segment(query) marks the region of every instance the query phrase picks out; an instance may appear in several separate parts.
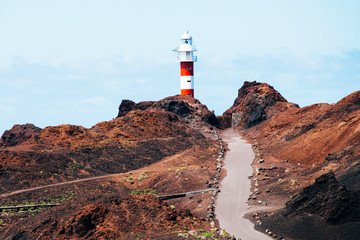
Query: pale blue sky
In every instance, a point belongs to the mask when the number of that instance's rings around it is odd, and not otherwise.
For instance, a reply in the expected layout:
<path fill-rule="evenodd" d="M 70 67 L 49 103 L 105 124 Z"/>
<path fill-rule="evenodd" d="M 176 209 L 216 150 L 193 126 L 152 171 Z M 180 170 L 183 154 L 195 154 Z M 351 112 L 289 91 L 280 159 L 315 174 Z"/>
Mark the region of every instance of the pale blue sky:
<path fill-rule="evenodd" d="M 30 1 L 12 0 L 0 0 L 0 134 L 14 124 L 33 123 L 39 127 L 69 123 L 89 127 L 100 121 L 109 120 L 116 116 L 118 106 L 123 98 L 136 101 L 157 100 L 179 93 L 179 67 L 171 50 L 177 46 L 184 27 L 188 28 L 198 49 L 198 61 L 195 66 L 195 96 L 219 115 L 231 106 L 243 82 L 254 80 L 271 84 L 289 101 L 297 103 L 302 106 L 320 102 L 334 103 L 350 93 L 360 89 L 360 1 L 334 1 L 336 0 L 299 1 L 276 0 L 248 1 L 174 0 L 170 1 L 70 0 L 34 0 Z"/>

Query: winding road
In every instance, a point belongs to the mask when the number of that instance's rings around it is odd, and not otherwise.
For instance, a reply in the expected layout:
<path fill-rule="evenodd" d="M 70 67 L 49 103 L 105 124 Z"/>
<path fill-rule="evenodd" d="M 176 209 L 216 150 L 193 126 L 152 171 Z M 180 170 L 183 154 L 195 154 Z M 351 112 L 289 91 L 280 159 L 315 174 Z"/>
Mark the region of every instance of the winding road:
<path fill-rule="evenodd" d="M 252 175 L 252 169 L 251 164 L 255 157 L 250 144 L 243 140 L 238 133 L 231 129 L 227 129 L 221 136 L 223 140 L 228 143 L 229 150 L 226 155 L 224 167 L 228 173 L 221 183 L 222 187 L 216 202 L 215 212 L 221 228 L 226 230 L 229 234 L 234 236 L 243 240 L 268 240 L 272 238 L 254 229 L 254 224 L 249 220 L 243 217 L 249 210 L 249 206 L 247 203 L 247 199 L 250 194 L 250 189 L 251 183 L 248 177 Z"/>

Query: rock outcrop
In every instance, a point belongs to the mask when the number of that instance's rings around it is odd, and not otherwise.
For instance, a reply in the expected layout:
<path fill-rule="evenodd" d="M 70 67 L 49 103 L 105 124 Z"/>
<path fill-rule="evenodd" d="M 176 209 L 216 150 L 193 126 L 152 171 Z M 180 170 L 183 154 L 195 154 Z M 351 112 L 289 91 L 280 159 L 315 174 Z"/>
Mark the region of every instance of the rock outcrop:
<path fill-rule="evenodd" d="M 335 240 L 339 239 L 350 240 L 358 239 L 360 232 L 360 190 L 354 191 L 349 190 L 343 185 L 339 184 L 335 177 L 334 173 L 330 172 L 317 178 L 313 184 L 305 188 L 291 200 L 286 203 L 286 209 L 275 212 L 270 214 L 262 220 L 262 224 L 255 227 L 263 231 L 270 230 L 286 239 L 327 240 Z"/>
<path fill-rule="evenodd" d="M 23 125 L 14 125 L 10 130 L 6 130 L 3 134 L 0 141 L 0 147 L 8 147 L 15 146 L 29 140 L 29 139 L 34 137 L 36 133 L 39 133 L 42 129 L 33 125 L 34 124 L 25 124 Z"/>
<path fill-rule="evenodd" d="M 331 224 L 342 224 L 348 222 L 353 222 L 360 221 L 360 191 L 349 191 L 345 186 L 338 183 L 333 172 L 318 177 L 313 184 L 305 188 L 296 196 L 286 204 L 286 210 L 285 215 L 293 214 L 300 215 L 305 213 L 318 215 L 327 222 Z"/>
<path fill-rule="evenodd" d="M 251 82 L 245 81 L 242 87 L 238 91 L 238 96 L 235 100 L 233 106 L 226 111 L 223 115 L 233 115 L 233 123 L 235 120 L 236 124 L 235 125 L 245 128 L 249 128 L 262 122 L 270 118 L 277 112 L 286 110 L 290 108 L 298 108 L 297 104 L 290 103 L 278 92 L 271 86 L 266 83 L 260 83 L 255 81 Z M 234 119 L 234 116 L 235 116 L 239 119 Z"/>
<path fill-rule="evenodd" d="M 136 103 L 130 100 L 124 99 L 121 103 L 119 107 L 119 111 L 117 117 L 117 118 L 120 117 L 124 116 L 129 112 L 133 110 L 144 110 L 152 105 L 153 105 L 154 101 L 145 101 L 138 103 Z"/>
<path fill-rule="evenodd" d="M 216 117 L 213 112 L 207 109 L 206 105 L 204 105 L 198 100 L 188 96 L 181 96 L 177 95 L 177 96 L 168 97 L 163 99 L 159 101 L 147 101 L 136 103 L 130 100 L 123 100 L 119 107 L 119 112 L 117 117 L 121 117 L 133 110 L 144 110 L 148 108 L 160 108 L 173 113 L 191 123 L 199 123 L 203 121 L 214 126 L 218 126 L 218 121 Z"/>

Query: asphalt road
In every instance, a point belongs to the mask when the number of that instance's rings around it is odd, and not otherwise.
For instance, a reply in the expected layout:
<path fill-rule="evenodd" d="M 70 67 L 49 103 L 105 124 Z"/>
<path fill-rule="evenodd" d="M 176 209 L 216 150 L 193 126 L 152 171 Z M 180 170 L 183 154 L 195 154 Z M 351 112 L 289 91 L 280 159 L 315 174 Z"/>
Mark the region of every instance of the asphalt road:
<path fill-rule="evenodd" d="M 221 134 L 223 141 L 227 142 L 230 150 L 227 153 L 224 161 L 227 174 L 221 183 L 222 187 L 217 199 L 215 210 L 216 217 L 219 221 L 220 227 L 232 235 L 243 240 L 267 240 L 272 238 L 254 229 L 254 224 L 242 216 L 249 211 L 249 206 L 246 202 L 250 192 L 250 180 L 248 177 L 252 175 L 252 169 L 251 164 L 255 157 L 250 144 L 241 138 L 239 134 L 230 129 Z"/>

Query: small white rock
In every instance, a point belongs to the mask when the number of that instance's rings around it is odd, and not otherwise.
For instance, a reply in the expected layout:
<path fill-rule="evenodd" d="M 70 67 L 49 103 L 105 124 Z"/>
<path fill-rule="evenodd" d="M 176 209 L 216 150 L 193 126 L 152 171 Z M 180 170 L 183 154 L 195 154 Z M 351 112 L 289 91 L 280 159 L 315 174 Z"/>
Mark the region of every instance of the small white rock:
<path fill-rule="evenodd" d="M 191 230 L 187 233 L 192 236 L 198 235 L 197 234 L 197 232 L 195 230 Z"/>

